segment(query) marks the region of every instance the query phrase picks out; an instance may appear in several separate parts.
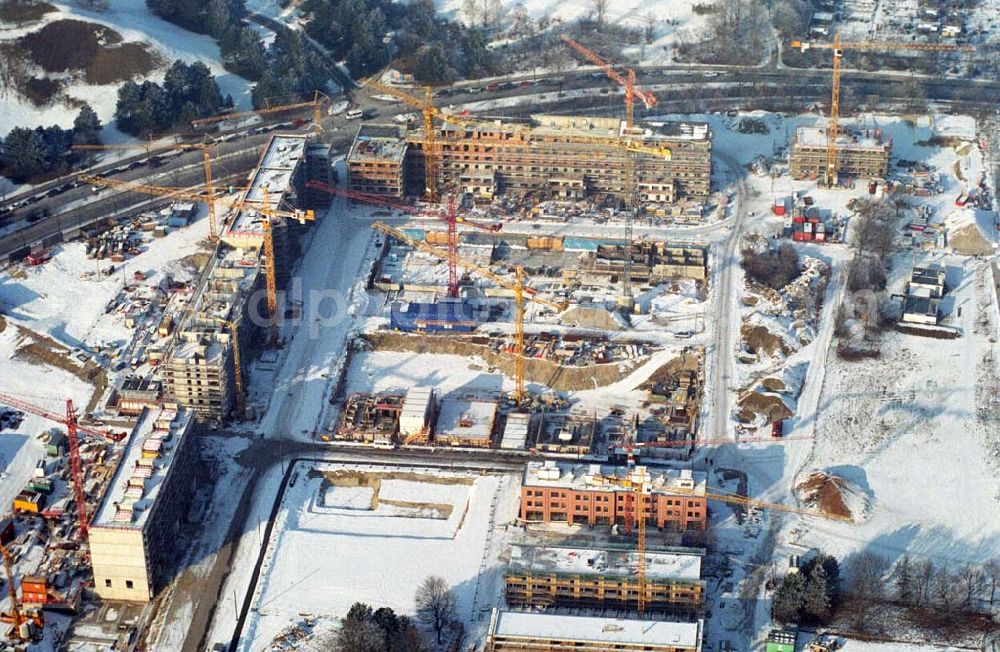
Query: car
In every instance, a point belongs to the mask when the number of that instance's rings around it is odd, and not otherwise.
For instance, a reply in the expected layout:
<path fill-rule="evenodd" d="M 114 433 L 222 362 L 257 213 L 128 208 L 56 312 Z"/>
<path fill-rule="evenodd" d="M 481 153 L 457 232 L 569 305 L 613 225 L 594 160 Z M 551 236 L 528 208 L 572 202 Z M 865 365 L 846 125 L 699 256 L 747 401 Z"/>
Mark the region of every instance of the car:
<path fill-rule="evenodd" d="M 527 87 L 533 85 L 535 82 L 528 80 L 524 80 L 519 83 L 518 86 L 523 87 Z"/>
<path fill-rule="evenodd" d="M 709 78 L 713 78 L 719 76 L 720 73 L 717 71 L 709 71 L 704 73 L 704 76 Z"/>

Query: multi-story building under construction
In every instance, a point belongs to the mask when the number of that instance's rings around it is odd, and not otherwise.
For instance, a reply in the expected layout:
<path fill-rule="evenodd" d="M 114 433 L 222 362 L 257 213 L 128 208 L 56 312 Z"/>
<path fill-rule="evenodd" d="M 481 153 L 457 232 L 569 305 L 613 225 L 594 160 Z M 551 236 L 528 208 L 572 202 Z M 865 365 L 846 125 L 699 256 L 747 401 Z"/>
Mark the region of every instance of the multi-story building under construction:
<path fill-rule="evenodd" d="M 195 492 L 198 446 L 194 433 L 195 421 L 191 412 L 167 407 L 143 410 L 131 434 L 124 442 L 120 461 L 92 518 L 89 530 L 89 551 L 94 573 L 93 591 L 104 600 L 139 602 L 148 602 L 169 583 L 174 565 L 178 562 L 175 542 L 188 522 L 190 505 Z"/>
<path fill-rule="evenodd" d="M 842 129 L 838 134 L 836 141 L 836 163 L 838 177 L 881 179 L 887 174 L 892 148 L 891 138 L 885 137 L 879 129 L 858 130 Z M 828 162 L 828 151 L 827 130 L 818 128 L 801 127 L 796 130 L 795 140 L 792 146 L 789 161 L 791 175 L 796 178 L 821 178 L 826 175 Z"/>
<path fill-rule="evenodd" d="M 511 547 L 511 561 L 504 575 L 505 599 L 508 606 L 517 608 L 544 607 L 627 610 L 634 609 L 639 591 L 637 576 L 638 553 L 633 546 L 618 548 L 607 546 L 598 548 L 517 544 Z M 701 566 L 702 550 L 678 549 L 669 551 L 647 551 L 644 587 L 646 596 L 645 610 L 666 613 L 693 613 L 700 610 L 702 602 Z"/>
<path fill-rule="evenodd" d="M 496 121 L 473 127 L 460 127 L 450 123 L 438 127 L 435 136 L 439 190 L 459 191 L 487 201 L 498 194 L 531 195 L 541 198 L 580 199 L 600 192 L 625 197 L 626 158 L 633 155 L 640 206 L 667 205 L 683 199 L 703 200 L 710 192 L 712 140 L 709 126 L 704 123 L 672 122 L 641 124 L 634 142 L 659 150 L 670 149 L 670 158 L 648 152 L 629 152 L 608 142 L 618 140 L 625 127 L 620 119 L 534 115 L 528 125 Z M 370 183 L 365 191 L 396 195 L 396 180 L 404 178 L 403 194 L 421 195 L 426 187 L 425 136 L 422 127 L 405 133 L 406 151 L 392 150 L 392 156 L 379 156 L 376 175 L 366 148 L 356 154 L 357 140 L 347 163 L 360 179 L 376 178 L 378 183 Z M 384 127 L 379 146 L 384 148 L 389 133 L 399 127 Z M 371 127 L 362 127 L 358 137 L 372 139 Z M 363 184 L 352 177 L 352 189 L 363 190 Z"/>
<path fill-rule="evenodd" d="M 643 506 L 644 517 L 650 526 L 672 530 L 706 530 L 708 515 L 706 494 L 707 480 L 705 473 L 686 470 L 634 468 L 624 477 L 625 471 L 618 467 L 603 467 L 599 465 L 561 465 L 554 462 L 528 464 L 522 481 L 520 518 L 527 522 L 561 522 L 592 525 L 628 524 L 630 519 L 637 519 L 635 512 L 638 508 L 634 491 L 623 484 L 647 483 L 651 491 Z"/>
<path fill-rule="evenodd" d="M 485 652 L 701 652 L 703 648 L 704 624 L 702 620 L 683 622 L 560 613 L 517 611 L 503 611 L 494 609 L 487 634 Z"/>
<path fill-rule="evenodd" d="M 405 128 L 397 125 L 384 125 L 362 124 L 347 157 L 349 188 L 354 191 L 379 195 L 401 199 L 406 192 L 406 162 L 407 144 L 405 138 Z"/>
<path fill-rule="evenodd" d="M 236 324 L 243 366 L 249 359 L 259 338 L 266 311 L 262 305 L 262 274 L 256 252 L 251 250 L 230 250 L 223 258 L 212 261 L 199 297 L 195 298 L 192 308 L 178 318 L 179 327 L 174 335 L 172 349 L 161 365 L 165 394 L 169 399 L 194 412 L 205 421 L 222 419 L 230 414 L 236 402 L 235 359 L 232 343 L 233 331 L 225 322 Z"/>

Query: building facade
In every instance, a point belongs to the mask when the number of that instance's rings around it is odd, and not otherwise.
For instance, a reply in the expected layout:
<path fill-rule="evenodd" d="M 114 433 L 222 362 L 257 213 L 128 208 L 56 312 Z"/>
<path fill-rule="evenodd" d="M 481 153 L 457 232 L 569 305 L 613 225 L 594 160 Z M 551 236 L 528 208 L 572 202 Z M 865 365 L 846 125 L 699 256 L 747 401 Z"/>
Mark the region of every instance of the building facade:
<path fill-rule="evenodd" d="M 838 136 L 836 141 L 837 159 L 837 174 L 841 177 L 884 179 L 887 173 L 892 149 L 891 139 L 884 138 L 881 130 L 855 130 L 845 129 Z M 796 137 L 791 149 L 789 160 L 790 173 L 795 178 L 821 178 L 826 175 L 828 154 L 827 138 L 825 129 L 801 127 L 796 132 Z"/>
<path fill-rule="evenodd" d="M 647 147 L 670 149 L 669 158 L 644 152 L 631 153 L 617 147 L 597 144 L 601 139 L 608 141 L 618 138 L 624 126 L 619 119 L 534 115 L 529 128 L 496 122 L 493 127 L 460 128 L 450 125 L 442 126 L 436 140 L 440 156 L 439 183 L 487 200 L 496 194 L 533 194 L 550 198 L 580 199 L 598 193 L 607 193 L 623 197 L 626 178 L 626 160 L 634 155 L 640 205 L 670 204 L 681 199 L 703 200 L 710 194 L 712 141 L 709 126 L 703 123 L 663 123 L 642 125 L 636 141 Z M 407 135 L 411 153 L 409 177 L 411 188 L 420 188 L 425 180 L 424 137 L 420 129 Z"/>
<path fill-rule="evenodd" d="M 648 470 L 644 467 L 636 467 L 626 477 L 618 467 L 601 467 L 597 465 L 559 465 L 553 462 L 528 464 L 521 489 L 520 519 L 527 522 L 562 522 L 591 525 L 628 524 L 629 518 L 638 519 L 639 507 L 635 489 L 622 485 L 632 482 L 648 483 L 650 491 L 641 508 L 648 525 L 669 530 L 706 530 L 708 517 L 705 474 L 684 470 Z"/>
<path fill-rule="evenodd" d="M 559 546 L 539 546 L 520 544 L 512 546 L 511 561 L 504 575 L 506 604 L 514 608 L 547 607 L 629 610 L 635 610 L 640 588 L 637 580 L 638 554 L 634 549 L 590 548 Z M 702 607 L 701 562 L 703 550 L 646 551 L 646 572 L 643 587 L 646 611 L 665 613 L 697 613 Z"/>
<path fill-rule="evenodd" d="M 126 442 L 119 464 L 93 517 L 89 530 L 89 544 L 94 576 L 94 591 L 101 599 L 148 603 L 170 579 L 177 549 L 175 543 L 185 523 L 194 489 L 198 455 L 193 414 L 187 411 L 165 408 L 144 411 Z"/>
<path fill-rule="evenodd" d="M 362 124 L 347 156 L 348 178 L 348 186 L 353 191 L 390 197 L 401 199 L 406 191 L 406 159 L 408 148 L 403 127 L 394 125 L 382 125 Z M 422 189 L 415 194 L 424 193 Z"/>

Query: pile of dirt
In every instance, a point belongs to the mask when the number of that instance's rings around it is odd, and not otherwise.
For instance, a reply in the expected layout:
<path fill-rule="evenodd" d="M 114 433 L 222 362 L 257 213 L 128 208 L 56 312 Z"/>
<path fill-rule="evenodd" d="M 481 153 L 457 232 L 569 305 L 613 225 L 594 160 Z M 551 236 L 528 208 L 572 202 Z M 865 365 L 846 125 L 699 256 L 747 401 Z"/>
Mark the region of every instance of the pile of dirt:
<path fill-rule="evenodd" d="M 654 371 L 645 382 L 640 385 L 637 389 L 650 390 L 663 382 L 669 382 L 683 371 L 693 371 L 700 374 L 703 366 L 703 351 L 700 349 L 686 350 L 679 356 L 672 359 Z"/>
<path fill-rule="evenodd" d="M 821 471 L 814 471 L 804 481 L 797 485 L 796 490 L 800 499 L 803 503 L 823 512 L 845 519 L 857 522 L 866 517 L 869 509 L 868 501 L 861 490 L 844 478 Z"/>
<path fill-rule="evenodd" d="M 81 73 L 87 83 L 100 85 L 111 84 L 149 73 L 163 63 L 144 43 L 124 43 L 121 34 L 111 28 L 94 23 L 72 19 L 63 19 L 48 23 L 40 28 L 21 37 L 4 48 L 7 55 L 37 66 L 47 73 Z"/>
<path fill-rule="evenodd" d="M 619 316 L 611 313 L 606 308 L 599 306 L 575 306 L 565 312 L 561 317 L 562 324 L 568 326 L 609 331 L 618 331 L 625 327 Z"/>
<path fill-rule="evenodd" d="M 946 219 L 946 224 L 948 228 L 948 243 L 955 252 L 961 255 L 990 255 L 993 251 L 993 247 L 980 228 L 972 211 L 958 211 Z"/>
<path fill-rule="evenodd" d="M 758 415 L 763 415 L 766 420 L 771 422 L 790 418 L 793 414 L 792 410 L 788 407 L 782 397 L 775 394 L 764 393 L 757 391 L 750 391 L 743 394 L 738 401 L 739 411 L 737 417 L 742 423 L 751 423 L 755 421 Z"/>
<path fill-rule="evenodd" d="M 768 377 L 761 380 L 761 385 L 770 391 L 777 392 L 785 391 L 787 387 L 784 381 L 778 378 L 772 377 Z"/>
<path fill-rule="evenodd" d="M 782 338 L 772 333 L 764 325 L 752 325 L 744 323 L 741 329 L 741 336 L 747 350 L 752 353 L 763 352 L 767 355 L 773 357 L 780 353 L 784 355 L 788 355 L 792 352 Z"/>

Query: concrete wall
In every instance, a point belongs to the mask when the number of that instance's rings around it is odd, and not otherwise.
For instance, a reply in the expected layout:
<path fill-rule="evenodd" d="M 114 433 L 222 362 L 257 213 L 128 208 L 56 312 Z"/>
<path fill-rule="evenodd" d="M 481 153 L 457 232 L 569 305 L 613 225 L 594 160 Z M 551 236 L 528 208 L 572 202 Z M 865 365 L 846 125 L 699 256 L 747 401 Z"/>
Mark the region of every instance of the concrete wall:
<path fill-rule="evenodd" d="M 152 596 L 151 580 L 147 571 L 142 531 L 134 528 L 119 528 L 95 526 L 89 529 L 89 542 L 94 574 L 94 591 L 102 599 L 119 601 L 148 602 Z"/>

